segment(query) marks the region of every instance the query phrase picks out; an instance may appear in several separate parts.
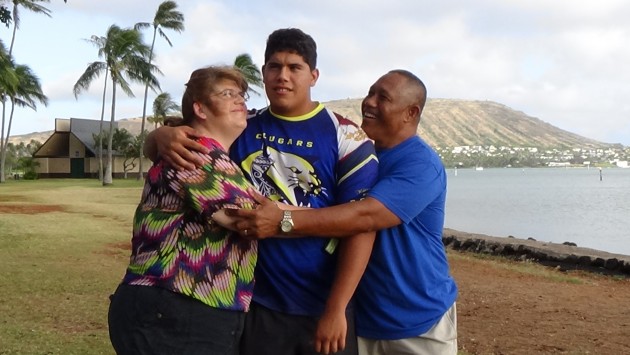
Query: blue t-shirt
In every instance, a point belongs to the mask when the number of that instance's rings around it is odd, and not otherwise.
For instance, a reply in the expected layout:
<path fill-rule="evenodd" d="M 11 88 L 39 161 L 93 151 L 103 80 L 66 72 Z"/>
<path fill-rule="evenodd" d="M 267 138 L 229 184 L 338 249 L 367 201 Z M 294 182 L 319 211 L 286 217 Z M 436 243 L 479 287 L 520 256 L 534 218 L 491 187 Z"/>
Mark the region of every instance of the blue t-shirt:
<path fill-rule="evenodd" d="M 376 151 L 379 162 L 379 179 L 367 195 L 382 203 L 403 221 L 400 225 L 379 231 L 369 263 L 356 293 L 356 319 L 357 335 L 368 338 L 386 340 L 401 339 L 421 335 L 430 329 L 456 301 L 457 287 L 449 272 L 449 268 L 442 240 L 446 192 L 446 174 L 439 156 L 419 137 L 415 136 L 390 149 Z"/>
<path fill-rule="evenodd" d="M 310 113 L 297 117 L 285 117 L 273 114 L 267 109 L 261 110 L 248 120 L 247 128 L 231 147 L 231 157 L 239 163 L 246 176 L 260 192 L 271 199 L 293 205 L 317 208 L 339 204 L 362 198 L 376 180 L 378 165 L 373 144 L 354 123 L 326 109 L 321 104 Z M 271 238 L 260 241 L 258 263 L 255 273 L 254 301 L 270 309 L 296 315 L 318 316 L 322 313 L 334 278 L 336 267 L 336 253 L 330 254 L 325 249 L 330 239 L 313 237 L 291 239 Z"/>

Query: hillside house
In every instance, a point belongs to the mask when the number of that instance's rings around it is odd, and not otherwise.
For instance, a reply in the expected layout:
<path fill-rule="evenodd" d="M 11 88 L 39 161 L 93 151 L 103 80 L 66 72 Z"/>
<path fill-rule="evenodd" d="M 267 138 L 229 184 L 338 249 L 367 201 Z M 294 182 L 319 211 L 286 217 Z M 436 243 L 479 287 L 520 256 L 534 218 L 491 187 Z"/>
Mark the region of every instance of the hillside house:
<path fill-rule="evenodd" d="M 98 171 L 99 167 L 97 146 L 93 136 L 99 132 L 100 121 L 96 120 L 74 118 L 66 119 L 56 118 L 55 123 L 55 131 L 33 155 L 35 161 L 40 162 L 36 170 L 41 178 L 98 178 Z M 114 178 L 124 178 L 123 156 L 113 151 L 112 174 Z M 103 132 L 109 132 L 110 122 L 103 122 Z M 151 165 L 150 161 L 144 160 L 145 173 Z M 128 173 L 128 177 L 137 177 L 137 169 Z M 107 151 L 103 150 L 104 166 L 106 162 Z M 114 129 L 119 125 L 114 122 Z"/>

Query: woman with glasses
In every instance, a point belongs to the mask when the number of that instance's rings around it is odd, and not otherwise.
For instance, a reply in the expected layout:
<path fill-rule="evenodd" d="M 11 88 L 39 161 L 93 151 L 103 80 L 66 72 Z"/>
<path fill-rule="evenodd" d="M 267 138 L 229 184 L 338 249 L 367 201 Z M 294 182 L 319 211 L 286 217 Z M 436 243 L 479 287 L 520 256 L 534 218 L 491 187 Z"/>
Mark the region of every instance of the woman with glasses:
<path fill-rule="evenodd" d="M 134 217 L 131 257 L 125 276 L 113 296 L 109 311 L 109 328 L 112 344 L 118 354 L 238 354 L 238 345 L 243 328 L 244 319 L 252 297 L 254 268 L 257 260 L 257 242 L 239 238 L 237 234 L 212 222 L 212 215 L 220 209 L 228 207 L 253 208 L 255 203 L 246 190 L 250 186 L 240 169 L 229 157 L 227 151 L 246 126 L 246 102 L 248 85 L 239 71 L 231 67 L 212 66 L 193 71 L 188 82 L 182 101 L 182 124 L 194 128 L 197 141 L 206 147 L 206 152 L 197 153 L 204 163 L 193 171 L 177 171 L 158 158 L 148 172 L 141 200 Z"/>

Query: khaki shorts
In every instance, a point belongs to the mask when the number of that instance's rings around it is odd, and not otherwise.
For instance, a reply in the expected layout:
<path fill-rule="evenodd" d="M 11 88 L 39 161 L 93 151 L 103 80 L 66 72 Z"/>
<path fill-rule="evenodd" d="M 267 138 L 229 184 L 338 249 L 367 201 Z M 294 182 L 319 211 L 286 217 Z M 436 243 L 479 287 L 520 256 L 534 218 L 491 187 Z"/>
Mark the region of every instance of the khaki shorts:
<path fill-rule="evenodd" d="M 412 354 L 425 355 L 448 354 L 457 355 L 457 327 L 456 304 L 454 303 L 451 307 L 435 325 L 430 330 L 423 334 L 416 337 L 394 340 L 376 340 L 358 337 L 358 341 L 359 355 L 383 355 Z"/>

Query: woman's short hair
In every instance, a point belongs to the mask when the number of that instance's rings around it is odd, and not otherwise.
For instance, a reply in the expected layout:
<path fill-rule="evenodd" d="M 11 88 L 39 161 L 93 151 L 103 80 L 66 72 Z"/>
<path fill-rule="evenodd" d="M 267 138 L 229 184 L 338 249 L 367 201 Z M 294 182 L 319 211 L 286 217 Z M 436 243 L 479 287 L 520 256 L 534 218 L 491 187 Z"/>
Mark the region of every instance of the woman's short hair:
<path fill-rule="evenodd" d="M 218 82 L 222 80 L 229 80 L 235 82 L 240 89 L 245 93 L 248 89 L 248 84 L 240 70 L 231 66 L 210 66 L 198 69 L 192 72 L 189 81 L 185 84 L 186 88 L 182 98 L 182 112 L 183 120 L 182 124 L 189 125 L 196 118 L 193 105 L 196 101 L 206 105 L 210 105 L 209 95 L 213 93 Z"/>

